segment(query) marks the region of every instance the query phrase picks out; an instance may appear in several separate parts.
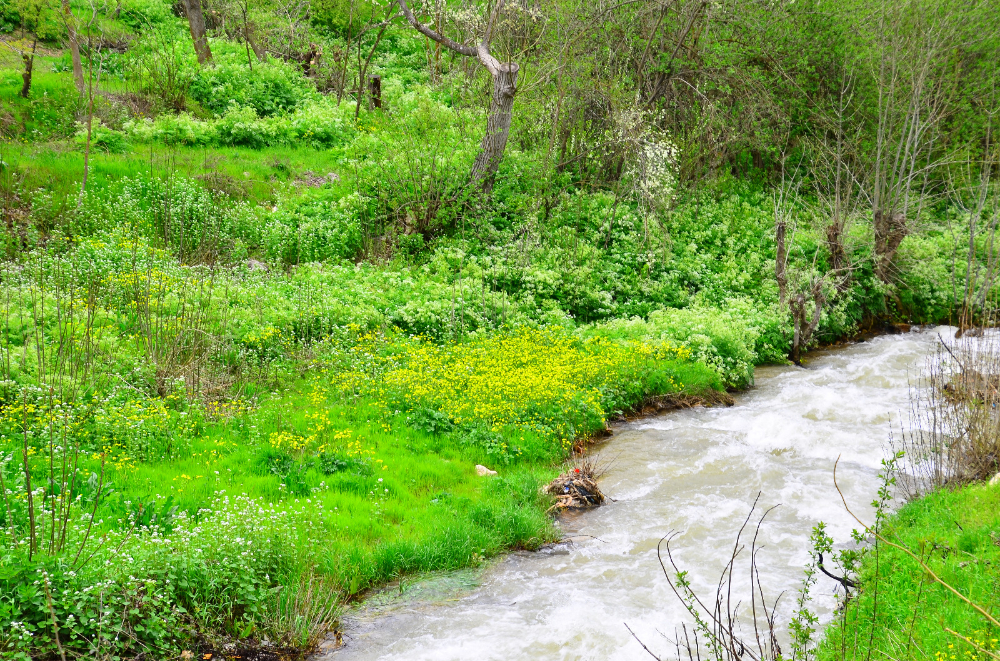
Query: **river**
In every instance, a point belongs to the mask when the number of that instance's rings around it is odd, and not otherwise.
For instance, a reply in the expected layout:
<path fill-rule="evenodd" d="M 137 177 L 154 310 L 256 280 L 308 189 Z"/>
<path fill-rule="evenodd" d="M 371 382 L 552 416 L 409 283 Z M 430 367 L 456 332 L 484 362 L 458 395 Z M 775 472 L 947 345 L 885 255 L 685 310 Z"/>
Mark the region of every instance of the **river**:
<path fill-rule="evenodd" d="M 937 334 L 930 330 L 877 338 L 843 348 L 811 353 L 806 368 L 783 366 L 757 368 L 755 388 L 736 396 L 736 406 L 677 411 L 620 425 L 598 452 L 611 465 L 599 484 L 615 502 L 595 510 L 561 518 L 560 525 L 573 542 L 534 553 L 516 553 L 482 570 L 432 577 L 404 590 L 402 598 L 378 597 L 345 617 L 345 646 L 317 656 L 325 661 L 398 660 L 642 659 L 648 657 L 625 625 L 653 650 L 670 659 L 675 626 L 691 620 L 671 590 L 656 558 L 657 543 L 669 531 L 681 531 L 671 546 L 698 593 L 711 601 L 719 574 L 732 549 L 734 537 L 759 491 L 762 506 L 778 505 L 761 531 L 761 579 L 769 602 L 782 593 L 777 620 L 787 622 L 808 556 L 811 528 L 822 519 L 835 539 L 846 543 L 857 524 L 845 510 L 833 482 L 833 464 L 839 455 L 838 482 L 854 512 L 866 514 L 879 486 L 878 471 L 890 431 L 908 407 L 908 384 L 919 372 Z M 822 577 L 814 590 L 814 607 L 825 624 L 836 605 L 835 582 Z M 747 570 L 739 564 L 738 584 Z"/>

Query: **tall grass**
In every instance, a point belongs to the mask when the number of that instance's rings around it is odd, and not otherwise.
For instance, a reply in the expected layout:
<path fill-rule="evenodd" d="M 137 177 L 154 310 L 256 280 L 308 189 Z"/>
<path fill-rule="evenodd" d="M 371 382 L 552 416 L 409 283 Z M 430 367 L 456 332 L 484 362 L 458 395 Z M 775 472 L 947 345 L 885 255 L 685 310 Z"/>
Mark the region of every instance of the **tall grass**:
<path fill-rule="evenodd" d="M 904 486 L 908 497 L 913 498 L 931 490 L 991 479 L 1000 469 L 1000 337 L 995 330 L 980 328 L 954 338 L 939 336 L 935 352 L 927 358 L 920 380 L 912 388 L 909 427 L 900 433 L 900 447 L 906 458 Z"/>

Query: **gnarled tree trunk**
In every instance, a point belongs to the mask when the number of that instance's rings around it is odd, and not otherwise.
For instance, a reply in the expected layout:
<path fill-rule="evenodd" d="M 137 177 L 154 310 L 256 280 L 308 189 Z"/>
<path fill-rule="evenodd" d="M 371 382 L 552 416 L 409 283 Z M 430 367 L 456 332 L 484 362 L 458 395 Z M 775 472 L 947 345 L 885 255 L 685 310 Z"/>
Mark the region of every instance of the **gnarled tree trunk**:
<path fill-rule="evenodd" d="M 887 212 L 876 210 L 873 214 L 875 242 L 875 251 L 876 261 L 875 268 L 877 277 L 883 282 L 888 283 L 892 281 L 892 268 L 898 248 L 908 233 L 907 221 L 903 213 L 897 212 Z"/>
<path fill-rule="evenodd" d="M 189 26 L 198 60 L 201 65 L 211 61 L 212 57 L 211 51 L 207 39 L 207 30 L 201 4 L 201 0 L 184 0 L 184 6 L 188 19 Z"/>
<path fill-rule="evenodd" d="M 801 358 L 802 350 L 807 347 L 821 320 L 821 315 L 828 298 L 823 290 L 826 278 L 822 276 L 812 279 L 809 292 L 813 305 L 811 318 L 808 313 L 808 300 L 805 292 L 799 292 L 788 301 L 793 320 L 793 340 L 790 357 L 794 364 L 801 366 Z"/>
<path fill-rule="evenodd" d="M 29 98 L 32 80 L 33 66 L 33 62 L 38 39 L 36 35 L 30 55 L 27 53 L 22 53 L 22 57 L 24 65 L 24 70 L 22 74 L 23 85 L 20 94 L 22 98 Z"/>
<path fill-rule="evenodd" d="M 481 185 L 485 193 L 489 193 L 492 189 L 496 174 L 505 151 L 511 125 L 513 101 L 517 90 L 516 86 L 519 67 L 514 63 L 499 63 L 487 53 L 480 55 L 480 60 L 491 73 L 493 85 L 490 107 L 485 135 L 482 140 L 480 151 L 476 158 L 471 171 L 470 179 L 472 183 Z"/>

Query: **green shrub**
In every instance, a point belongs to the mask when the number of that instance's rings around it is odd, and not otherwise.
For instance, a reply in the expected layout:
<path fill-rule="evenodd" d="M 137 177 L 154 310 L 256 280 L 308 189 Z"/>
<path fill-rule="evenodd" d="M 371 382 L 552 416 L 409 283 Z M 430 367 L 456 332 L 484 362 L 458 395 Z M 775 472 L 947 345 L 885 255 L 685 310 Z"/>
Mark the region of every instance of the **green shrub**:
<path fill-rule="evenodd" d="M 17 10 L 17 8 L 11 0 L 0 0 L 0 32 L 5 33 L 11 33 L 21 25 L 21 17 Z"/>
<path fill-rule="evenodd" d="M 126 121 L 124 127 L 129 137 L 137 142 L 160 142 L 170 145 L 216 145 L 245 146 L 257 149 L 282 145 L 296 146 L 329 147 L 346 141 L 351 134 L 350 123 L 344 118 L 346 106 L 338 108 L 332 100 L 324 98 L 309 101 L 290 113 L 261 118 L 253 107 L 230 104 L 221 117 L 209 120 L 199 120 L 186 113 L 160 115 L 154 119 L 149 118 Z"/>
<path fill-rule="evenodd" d="M 117 67 L 122 70 L 122 77 L 128 82 L 131 89 L 142 93 L 153 102 L 154 107 L 172 112 L 185 110 L 189 90 L 200 69 L 188 34 L 174 20 L 152 25 L 143 30 L 139 39 L 126 52 Z"/>
<path fill-rule="evenodd" d="M 362 238 L 360 218 L 366 201 L 354 192 L 342 197 L 324 190 L 282 202 L 269 217 L 263 232 L 262 245 L 264 254 L 270 259 L 279 260 L 289 264 L 327 260 L 351 259 L 357 256 L 362 248 Z"/>
<path fill-rule="evenodd" d="M 376 233 L 392 235 L 418 233 L 427 238 L 444 234 L 455 227 L 460 214 L 469 206 L 468 174 L 478 149 L 456 120 L 454 110 L 438 99 L 425 87 L 403 91 L 397 81 L 388 81 L 383 90 L 386 103 L 391 104 L 394 114 L 368 116 L 359 123 L 357 136 L 347 151 L 354 169 L 359 192 L 372 200 L 374 213 L 384 224 Z"/>
<path fill-rule="evenodd" d="M 217 134 L 214 123 L 197 120 L 187 113 L 178 114 L 162 114 L 155 119 L 147 118 L 136 119 L 125 122 L 124 128 L 129 137 L 139 142 L 161 142 L 168 145 L 199 145 L 215 143 L 217 139 Z"/>
<path fill-rule="evenodd" d="M 126 140 L 127 134 L 123 131 L 118 131 L 105 126 L 99 118 L 94 118 L 91 125 L 90 148 L 108 153 L 124 153 L 129 146 Z M 85 124 L 78 123 L 79 128 L 73 140 L 84 149 L 87 141 L 87 128 Z"/>
<path fill-rule="evenodd" d="M 694 358 L 714 369 L 729 387 L 745 387 L 753 383 L 753 367 L 763 362 L 784 360 L 787 348 L 787 340 L 776 346 L 773 342 L 780 341 L 781 320 L 769 313 L 757 311 L 751 302 L 744 299 L 733 299 L 722 309 L 700 305 L 691 308 L 658 310 L 651 313 L 646 321 L 640 318 L 614 320 L 595 328 L 592 332 L 610 337 L 652 341 L 674 340 L 690 349 Z"/>
<path fill-rule="evenodd" d="M 294 65 L 273 59 L 255 64 L 251 70 L 245 59 L 233 54 L 220 53 L 215 56 L 214 66 L 200 69 L 192 82 L 189 92 L 190 96 L 218 116 L 224 116 L 233 105 L 253 108 L 258 116 L 265 117 L 289 111 L 297 107 L 314 94 L 315 90 L 310 80 L 302 76 L 301 69 Z"/>
<path fill-rule="evenodd" d="M 221 144 L 239 146 L 245 146 L 258 149 L 271 144 L 278 144 L 279 136 L 276 126 L 272 123 L 259 121 L 257 112 L 253 106 L 241 106 L 232 102 L 221 117 L 213 123 L 217 142 Z"/>
<path fill-rule="evenodd" d="M 123 0 L 119 6 L 118 19 L 124 24 L 136 30 L 142 30 L 152 26 L 168 23 L 173 20 L 170 4 L 161 0 Z"/>

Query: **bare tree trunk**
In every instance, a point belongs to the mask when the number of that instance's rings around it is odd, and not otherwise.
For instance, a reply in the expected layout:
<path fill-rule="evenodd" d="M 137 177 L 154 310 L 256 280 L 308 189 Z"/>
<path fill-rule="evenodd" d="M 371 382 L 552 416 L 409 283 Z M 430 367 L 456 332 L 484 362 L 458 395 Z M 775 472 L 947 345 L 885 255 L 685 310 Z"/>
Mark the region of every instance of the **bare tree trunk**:
<path fill-rule="evenodd" d="M 513 103 L 516 92 L 516 84 L 519 67 L 513 63 L 497 63 L 493 69 L 489 67 L 493 82 L 491 102 L 486 131 L 481 143 L 480 151 L 472 167 L 470 179 L 473 184 L 480 184 L 487 194 L 491 192 L 497 171 L 505 151 L 511 124 Z"/>
<path fill-rule="evenodd" d="M 267 56 L 267 51 L 266 47 L 258 42 L 257 40 L 248 38 L 248 42 L 258 61 L 262 63 L 266 62 Z M 308 75 L 308 70 L 305 74 Z"/>
<path fill-rule="evenodd" d="M 813 310 L 811 318 L 807 316 L 807 305 L 808 301 L 805 293 L 801 292 L 789 301 L 789 306 L 793 317 L 794 331 L 790 358 L 794 364 L 801 366 L 801 350 L 808 345 L 820 322 L 823 309 L 827 301 L 826 295 L 823 290 L 825 282 L 825 275 L 813 279 L 810 285 L 810 294 L 813 304 Z"/>
<path fill-rule="evenodd" d="M 184 7 L 186 12 L 195 50 L 198 58 L 199 64 L 204 64 L 212 60 L 212 54 L 207 39 L 207 31 L 201 4 L 201 0 L 184 0 Z"/>
<path fill-rule="evenodd" d="M 24 70 L 22 74 L 23 85 L 20 93 L 21 97 L 26 99 L 29 97 L 32 80 L 33 66 L 33 62 L 38 40 L 36 35 L 33 44 L 31 54 L 26 53 L 22 53 L 22 57 L 24 64 Z"/>
<path fill-rule="evenodd" d="M 70 6 L 69 0 L 62 0 L 63 19 L 66 26 L 71 55 L 74 83 L 79 93 L 83 95 L 85 84 L 75 18 L 72 13 Z"/>
<path fill-rule="evenodd" d="M 776 223 L 776 252 L 775 275 L 779 291 L 779 303 L 784 306 L 787 295 L 787 249 L 786 242 L 787 224 L 783 219 Z"/>
<path fill-rule="evenodd" d="M 867 196 L 871 205 L 875 243 L 876 275 L 888 285 L 892 282 L 893 263 L 900 244 L 910 231 L 909 223 L 919 215 L 920 204 L 927 198 L 930 172 L 945 162 L 934 148 L 941 125 L 953 106 L 957 77 L 951 74 L 952 66 L 949 60 L 960 39 L 957 29 L 961 19 L 955 13 L 931 11 L 936 4 L 931 2 L 901 3 L 886 2 L 880 9 L 874 50 L 876 54 L 875 89 L 878 99 L 877 131 L 875 137 L 874 159 Z M 927 13 L 927 20 L 913 30 L 904 27 L 909 14 Z"/>
<path fill-rule="evenodd" d="M 373 45 L 368 55 L 363 64 L 360 63 L 361 47 L 361 34 L 358 38 L 359 76 L 357 90 L 355 116 L 355 122 L 359 116 L 362 99 L 365 93 L 365 87 L 367 72 L 371 61 L 384 34 L 392 19 L 391 16 L 382 23 Z"/>
<path fill-rule="evenodd" d="M 875 250 L 876 260 L 875 269 L 877 277 L 883 282 L 887 283 L 891 282 L 893 265 L 897 251 L 901 243 L 908 233 L 907 221 L 903 213 L 875 210 L 873 214 L 875 242 Z"/>

